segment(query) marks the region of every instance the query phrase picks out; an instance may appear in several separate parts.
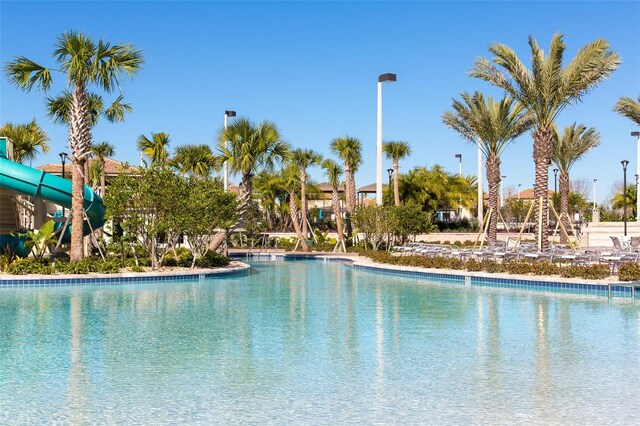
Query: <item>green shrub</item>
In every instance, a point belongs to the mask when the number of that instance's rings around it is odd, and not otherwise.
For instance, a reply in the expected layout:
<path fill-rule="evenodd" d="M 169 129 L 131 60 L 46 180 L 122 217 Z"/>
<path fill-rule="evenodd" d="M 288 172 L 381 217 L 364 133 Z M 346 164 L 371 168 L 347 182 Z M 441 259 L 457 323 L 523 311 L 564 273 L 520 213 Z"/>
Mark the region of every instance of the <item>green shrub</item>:
<path fill-rule="evenodd" d="M 532 271 L 533 275 L 543 275 L 547 276 L 552 275 L 558 275 L 560 271 L 558 266 L 550 262 L 546 261 L 540 261 L 531 263 Z"/>
<path fill-rule="evenodd" d="M 43 274 L 51 274 L 53 271 L 48 261 L 44 259 L 28 258 L 20 259 L 15 261 L 6 268 L 6 272 L 11 275 Z"/>
<path fill-rule="evenodd" d="M 619 266 L 619 281 L 636 281 L 640 280 L 640 264 L 636 263 L 627 263 Z"/>
<path fill-rule="evenodd" d="M 145 272 L 145 271 L 144 267 L 140 266 L 137 266 L 135 265 L 130 267 L 130 271 L 138 273 Z"/>
<path fill-rule="evenodd" d="M 485 272 L 492 273 L 500 273 L 505 272 L 506 268 L 504 265 L 493 260 L 485 259 L 480 262 L 481 270 Z"/>
<path fill-rule="evenodd" d="M 177 260 L 178 266 L 183 267 L 191 267 L 192 265 L 194 256 L 190 250 L 184 248 L 180 248 L 182 249 L 177 250 L 178 257 Z"/>
<path fill-rule="evenodd" d="M 230 262 L 228 258 L 220 254 L 210 250 L 208 250 L 204 255 L 196 260 L 195 265 L 200 268 L 216 268 L 228 266 Z"/>
<path fill-rule="evenodd" d="M 176 258 L 171 254 L 167 254 L 163 259 L 161 263 L 162 266 L 167 267 L 174 267 L 178 266 L 178 262 Z"/>
<path fill-rule="evenodd" d="M 587 266 L 568 266 L 561 268 L 560 275 L 567 278 L 599 279 L 604 279 L 608 277 L 611 273 L 608 265 L 591 265 Z"/>
<path fill-rule="evenodd" d="M 465 269 L 468 271 L 481 271 L 482 269 L 481 263 L 473 259 L 470 259 L 466 261 L 465 265 Z"/>

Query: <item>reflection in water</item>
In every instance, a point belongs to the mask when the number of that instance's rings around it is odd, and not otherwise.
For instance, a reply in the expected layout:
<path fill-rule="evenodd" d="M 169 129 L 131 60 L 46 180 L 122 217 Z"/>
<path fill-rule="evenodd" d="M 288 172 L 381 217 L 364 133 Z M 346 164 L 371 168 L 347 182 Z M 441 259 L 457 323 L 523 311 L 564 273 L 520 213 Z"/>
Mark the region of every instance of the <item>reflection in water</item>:
<path fill-rule="evenodd" d="M 366 273 L 335 264 L 284 262 L 273 265 L 259 265 L 255 275 L 189 282 L 140 285 L 1 291 L 0 299 L 0 423 L 89 423 L 190 423 L 308 423 L 327 418 L 336 423 L 533 423 L 535 418 L 548 423 L 600 423 L 620 418 L 622 423 L 633 423 L 633 408 L 611 402 L 632 399 L 640 385 L 637 361 L 640 357 L 640 303 L 606 305 L 606 301 L 432 284 L 419 280 Z"/>

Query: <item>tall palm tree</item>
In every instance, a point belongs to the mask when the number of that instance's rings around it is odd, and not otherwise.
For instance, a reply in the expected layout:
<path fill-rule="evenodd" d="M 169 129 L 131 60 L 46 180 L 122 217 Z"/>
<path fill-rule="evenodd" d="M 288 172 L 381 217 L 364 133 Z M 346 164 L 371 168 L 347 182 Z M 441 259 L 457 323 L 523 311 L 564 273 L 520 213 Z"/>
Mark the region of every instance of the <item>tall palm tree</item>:
<path fill-rule="evenodd" d="M 165 167 L 168 163 L 169 159 L 169 155 L 170 139 L 168 134 L 164 132 L 156 133 L 151 132 L 151 138 L 149 138 L 143 134 L 138 137 L 137 142 L 137 147 L 150 161 L 153 166 Z"/>
<path fill-rule="evenodd" d="M 172 162 L 176 169 L 181 173 L 187 174 L 203 178 L 210 176 L 211 173 L 214 167 L 214 155 L 210 147 L 205 144 L 198 145 L 186 144 L 176 148 Z"/>
<path fill-rule="evenodd" d="M 358 138 L 347 136 L 333 139 L 330 146 L 331 151 L 335 154 L 342 160 L 344 165 L 345 181 L 346 221 L 346 225 L 347 235 L 351 236 L 351 216 L 355 210 L 356 198 L 356 194 L 355 173 L 362 162 L 362 144 Z"/>
<path fill-rule="evenodd" d="M 581 48 L 573 59 L 563 68 L 563 57 L 565 46 L 562 35 L 557 34 L 552 37 L 549 52 L 546 56 L 533 38 L 529 37 L 529 43 L 531 51 L 531 69 L 527 68 L 512 49 L 505 45 L 496 43 L 490 46 L 489 51 L 494 54 L 493 65 L 487 58 L 479 58 L 470 72 L 471 76 L 487 81 L 505 91 L 528 110 L 534 120 L 533 139 L 533 156 L 535 164 L 535 178 L 534 193 L 536 201 L 542 200 L 542 209 L 535 208 L 536 236 L 540 235 L 538 243 L 542 251 L 548 250 L 548 168 L 551 161 L 552 144 L 555 137 L 554 124 L 560 113 L 568 106 L 578 101 L 618 68 L 621 61 L 619 56 L 609 48 L 608 42 L 603 39 L 596 40 Z M 540 222 L 542 229 L 537 229 Z"/>
<path fill-rule="evenodd" d="M 340 184 L 340 178 L 343 172 L 343 170 L 338 163 L 331 159 L 325 159 L 322 163 L 322 167 L 327 177 L 332 189 L 332 206 L 334 214 L 336 218 L 336 225 L 338 237 L 338 245 L 340 249 L 344 248 L 344 232 L 342 220 L 342 212 L 340 206 L 339 190 Z"/>
<path fill-rule="evenodd" d="M 38 153 L 47 153 L 49 150 L 48 142 L 49 138 L 46 132 L 36 123 L 35 118 L 31 122 L 24 124 L 17 124 L 7 123 L 0 127 L 0 135 L 4 136 L 12 140 L 13 144 L 13 157 L 14 161 L 21 163 L 33 160 Z"/>
<path fill-rule="evenodd" d="M 561 201 L 560 205 L 562 221 L 565 229 L 569 230 L 569 203 L 570 181 L 569 173 L 574 164 L 586 154 L 590 150 L 598 146 L 601 139 L 600 135 L 594 127 L 588 128 L 582 124 L 578 124 L 574 122 L 571 126 L 565 127 L 562 134 L 557 134 L 552 149 L 552 160 L 560 172 L 559 186 Z M 569 243 L 563 232 L 560 239 L 562 243 Z"/>
<path fill-rule="evenodd" d="M 619 114 L 628 118 L 636 123 L 636 125 L 640 126 L 640 95 L 636 101 L 629 97 L 621 97 L 617 102 L 614 108 L 614 111 Z"/>
<path fill-rule="evenodd" d="M 389 141 L 384 143 L 383 144 L 382 149 L 386 156 L 393 161 L 394 179 L 394 184 L 393 188 L 394 194 L 394 202 L 395 206 L 400 206 L 400 201 L 398 184 L 399 180 L 399 160 L 407 158 L 411 153 L 411 147 L 407 142 L 401 141 Z"/>
<path fill-rule="evenodd" d="M 114 155 L 115 153 L 115 146 L 105 141 L 101 142 L 101 143 L 93 145 L 92 150 L 98 161 L 99 166 L 100 186 L 100 194 L 103 198 L 105 196 L 106 186 L 106 180 L 105 159 Z"/>
<path fill-rule="evenodd" d="M 242 221 L 251 201 L 253 186 L 253 178 L 261 170 L 272 170 L 277 163 L 288 159 L 290 155 L 290 146 L 281 136 L 277 126 L 274 122 L 265 121 L 257 125 L 246 118 L 239 118 L 226 128 L 220 130 L 218 138 L 218 154 L 215 158 L 216 167 L 220 168 L 226 161 L 231 173 L 240 175 L 238 216 Z M 226 240 L 226 231 L 221 231 L 214 237 L 211 248 L 215 250 Z M 239 225 L 236 223 L 233 228 Z"/>
<path fill-rule="evenodd" d="M 46 91 L 52 86 L 52 71 L 58 71 L 64 74 L 71 92 L 72 101 L 68 116 L 69 128 L 69 143 L 73 160 L 72 199 L 72 227 L 70 259 L 74 263 L 83 257 L 83 226 L 84 218 L 83 211 L 84 167 L 91 150 L 91 120 L 88 108 L 88 87 L 95 86 L 108 94 L 120 87 L 123 80 L 134 75 L 141 69 L 143 62 L 142 53 L 130 44 L 113 45 L 103 40 L 96 42 L 84 34 L 76 32 L 66 32 L 58 37 L 53 54 L 57 62 L 56 69 L 47 68 L 23 56 L 17 57 L 6 65 L 5 70 L 11 83 L 28 92 L 35 87 Z"/>
<path fill-rule="evenodd" d="M 492 209 L 488 227 L 488 243 L 492 246 L 496 243 L 499 203 L 499 192 L 501 176 L 500 167 L 501 163 L 500 156 L 512 141 L 530 129 L 532 124 L 530 116 L 526 115 L 522 107 L 514 102 L 511 97 L 503 97 L 500 101 L 496 102 L 489 96 L 486 101 L 482 92 L 476 92 L 472 95 L 465 93 L 461 94 L 462 101 L 454 99 L 452 104 L 453 110 L 445 112 L 442 117 L 445 125 L 456 131 L 469 142 L 479 146 L 486 159 L 487 178 L 489 187 L 489 207 Z"/>
<path fill-rule="evenodd" d="M 320 165 L 322 161 L 322 155 L 310 149 L 296 149 L 292 151 L 292 162 L 298 167 L 300 176 L 301 196 L 302 233 L 306 237 L 308 236 L 307 215 L 306 188 L 307 182 L 307 169 L 314 165 Z"/>

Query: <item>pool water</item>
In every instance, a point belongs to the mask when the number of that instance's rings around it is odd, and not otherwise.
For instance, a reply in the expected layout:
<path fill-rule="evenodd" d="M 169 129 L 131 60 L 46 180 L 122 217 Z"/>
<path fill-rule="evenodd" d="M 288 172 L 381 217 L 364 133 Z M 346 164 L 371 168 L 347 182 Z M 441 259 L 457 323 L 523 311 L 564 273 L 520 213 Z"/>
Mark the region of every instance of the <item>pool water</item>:
<path fill-rule="evenodd" d="M 545 423 L 562 424 L 639 423 L 637 397 L 640 384 L 640 302 L 550 294 L 428 283 L 421 279 L 382 275 L 322 261 L 280 261 L 255 264 L 251 275 L 173 283 L 0 290 L 0 424 L 49 423 L 73 424 L 92 423 L 320 424 L 367 423 Z"/>

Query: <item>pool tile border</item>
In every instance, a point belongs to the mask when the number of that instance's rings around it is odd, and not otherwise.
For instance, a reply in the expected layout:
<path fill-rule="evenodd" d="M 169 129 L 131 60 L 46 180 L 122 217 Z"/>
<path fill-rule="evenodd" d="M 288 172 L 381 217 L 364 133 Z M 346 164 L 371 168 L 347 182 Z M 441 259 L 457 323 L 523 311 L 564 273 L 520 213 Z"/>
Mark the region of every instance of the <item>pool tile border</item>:
<path fill-rule="evenodd" d="M 57 287 L 64 286 L 99 285 L 113 285 L 190 281 L 196 279 L 203 279 L 226 276 L 246 274 L 250 271 L 250 266 L 239 261 L 237 266 L 212 270 L 213 269 L 201 269 L 185 272 L 163 272 L 141 273 L 100 274 L 70 275 L 52 276 L 42 275 L 22 276 L 18 279 L 14 276 L 0 276 L 0 289 L 5 288 Z"/>

